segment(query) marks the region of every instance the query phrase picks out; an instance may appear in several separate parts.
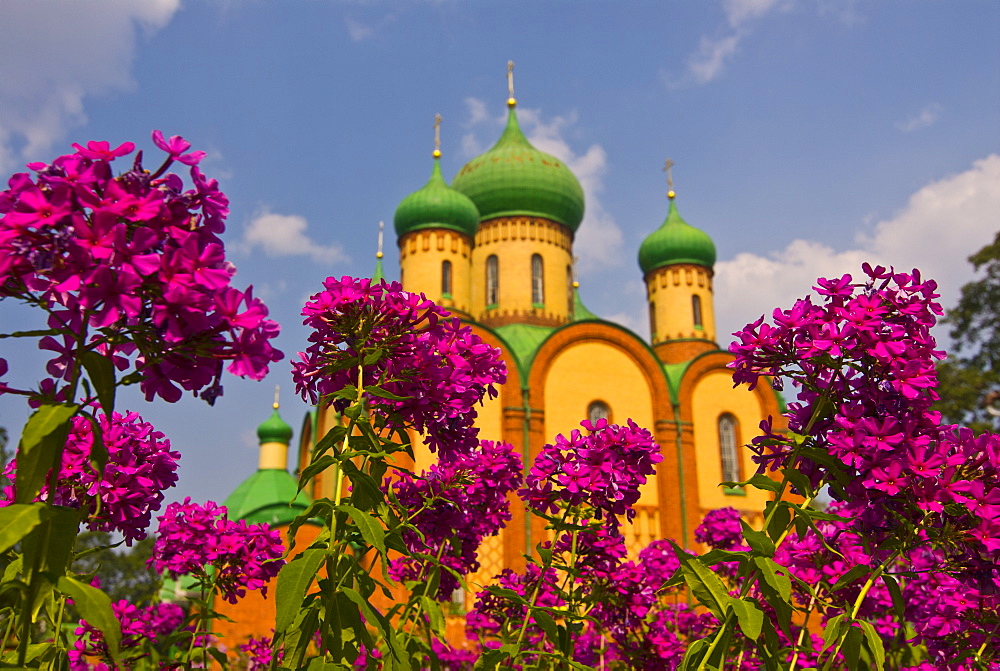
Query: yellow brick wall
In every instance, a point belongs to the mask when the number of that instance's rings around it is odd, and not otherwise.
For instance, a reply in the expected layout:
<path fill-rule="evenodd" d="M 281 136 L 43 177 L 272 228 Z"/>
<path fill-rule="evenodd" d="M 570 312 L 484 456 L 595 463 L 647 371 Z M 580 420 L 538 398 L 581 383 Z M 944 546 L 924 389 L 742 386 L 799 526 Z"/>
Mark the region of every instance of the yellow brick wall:
<path fill-rule="evenodd" d="M 423 229 L 406 234 L 399 241 L 401 275 L 403 287 L 406 291 L 426 294 L 429 299 L 446 308 L 468 313 L 470 309 L 470 280 L 471 240 L 465 235 L 447 229 Z M 446 259 L 452 262 L 452 291 L 450 299 L 442 297 L 442 264 Z"/>
<path fill-rule="evenodd" d="M 652 431 L 654 419 L 652 400 L 653 393 L 641 368 L 633 358 L 620 349 L 604 341 L 595 340 L 572 344 L 557 354 L 551 363 L 544 390 L 546 440 L 551 442 L 557 434 L 567 434 L 585 419 L 589 404 L 596 400 L 604 401 L 611 409 L 610 422 L 624 424 L 631 418 L 640 426 Z M 639 505 L 658 505 L 655 479 L 651 478 L 642 489 Z"/>
<path fill-rule="evenodd" d="M 706 267 L 690 264 L 682 264 L 655 269 L 646 277 L 648 301 L 654 306 L 656 323 L 653 342 L 657 343 L 669 339 L 701 338 L 711 341 L 716 341 L 712 278 L 712 271 Z M 694 323 L 692 301 L 694 295 L 701 296 L 702 328 L 696 328 Z"/>
<path fill-rule="evenodd" d="M 737 432 L 736 441 L 743 479 L 748 479 L 756 470 L 756 465 L 751 460 L 752 453 L 743 446 L 759 433 L 759 423 L 765 414 L 757 394 L 748 392 L 745 387 L 733 388 L 731 373 L 724 369 L 717 369 L 704 376 L 693 390 L 692 408 L 695 447 L 697 455 L 698 493 L 702 509 L 711 509 L 730 506 L 738 509 L 760 511 L 768 499 L 764 492 L 751 488 L 743 495 L 727 494 L 718 485 L 722 479 L 718 425 L 719 416 L 727 412 L 737 419 Z"/>
<path fill-rule="evenodd" d="M 543 219 L 524 217 L 511 217 L 492 220 L 482 224 L 476 237 L 472 258 L 471 305 L 474 318 L 481 320 L 488 315 L 536 314 L 551 318 L 561 323 L 569 320 L 569 287 L 572 258 L 570 232 L 565 227 Z M 498 256 L 499 272 L 499 298 L 495 308 L 487 311 L 486 298 L 486 259 L 492 255 Z M 544 309 L 536 309 L 532 301 L 532 285 L 531 258 L 534 253 L 542 256 L 544 269 Z"/>

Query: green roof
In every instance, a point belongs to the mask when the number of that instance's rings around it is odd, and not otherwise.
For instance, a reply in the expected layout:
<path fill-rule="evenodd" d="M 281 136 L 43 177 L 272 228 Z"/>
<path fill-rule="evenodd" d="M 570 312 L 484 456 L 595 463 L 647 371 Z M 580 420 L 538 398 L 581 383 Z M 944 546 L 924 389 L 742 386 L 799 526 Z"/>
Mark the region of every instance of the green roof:
<path fill-rule="evenodd" d="M 574 286 L 573 289 L 574 302 L 573 317 L 572 321 L 602 320 L 602 319 L 590 311 L 583 303 L 581 299 L 578 286 Z"/>
<path fill-rule="evenodd" d="M 472 237 L 476 234 L 480 219 L 480 214 L 472 200 L 458 191 L 448 186 L 441 173 L 439 158 L 435 156 L 431 178 L 424 187 L 404 198 L 397 208 L 394 217 L 394 226 L 399 238 L 410 231 L 432 228 L 441 228 L 453 230 Z"/>
<path fill-rule="evenodd" d="M 483 220 L 504 216 L 536 216 L 560 223 L 575 231 L 581 222 L 584 214 L 584 194 L 578 180 L 562 161 L 533 147 L 520 129 L 514 107 L 510 106 L 506 129 L 492 149 L 468 162 L 453 180 L 453 188 L 465 194 L 474 202 Z"/>
<path fill-rule="evenodd" d="M 668 265 L 685 263 L 713 267 L 716 259 L 716 248 L 710 236 L 685 222 L 678 213 L 673 199 L 671 199 L 668 214 L 663 224 L 646 238 L 641 245 L 638 254 L 639 264 L 644 273 Z"/>
<path fill-rule="evenodd" d="M 541 345 L 556 328 L 554 327 L 523 324 L 508 324 L 492 329 L 503 338 L 510 347 L 521 369 L 525 373 L 529 371 L 535 354 Z"/>
<path fill-rule="evenodd" d="M 224 504 L 228 509 L 228 517 L 232 520 L 244 520 L 251 524 L 266 523 L 272 526 L 288 524 L 311 504 L 311 498 L 304 492 L 297 492 L 298 483 L 285 469 L 262 469 L 257 471 L 248 478 L 225 500 Z"/>
<path fill-rule="evenodd" d="M 271 416 L 266 421 L 259 425 L 257 432 L 258 437 L 261 444 L 268 443 L 281 443 L 286 445 L 290 444 L 293 432 L 292 427 L 287 424 L 280 416 L 276 407 Z"/>

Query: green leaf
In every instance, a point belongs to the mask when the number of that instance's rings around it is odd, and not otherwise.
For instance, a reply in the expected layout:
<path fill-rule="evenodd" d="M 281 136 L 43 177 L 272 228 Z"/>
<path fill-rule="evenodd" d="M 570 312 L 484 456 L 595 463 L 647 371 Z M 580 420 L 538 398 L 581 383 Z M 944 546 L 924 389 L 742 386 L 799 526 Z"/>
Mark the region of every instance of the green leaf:
<path fill-rule="evenodd" d="M 795 488 L 800 495 L 807 497 L 812 496 L 812 488 L 810 480 L 804 473 L 793 468 L 784 468 L 781 472 Z"/>
<path fill-rule="evenodd" d="M 839 578 L 832 587 L 830 591 L 835 592 L 849 585 L 860 577 L 867 576 L 872 570 L 866 565 L 855 565 L 846 573 Z"/>
<path fill-rule="evenodd" d="M 371 510 L 384 501 L 384 497 L 378 483 L 368 475 L 362 472 L 350 461 L 345 461 L 342 465 L 344 472 L 351 482 L 352 490 L 350 499 L 353 506 L 361 510 Z"/>
<path fill-rule="evenodd" d="M 866 646 L 874 659 L 876 666 L 880 671 L 884 668 L 885 656 L 885 650 L 883 642 L 874 627 L 870 622 L 863 620 L 859 620 L 861 625 L 867 645 Z"/>
<path fill-rule="evenodd" d="M 846 661 L 846 668 L 851 669 L 858 669 L 862 645 L 862 643 L 865 637 L 860 628 L 848 625 L 848 627 L 842 648 L 841 649 Z"/>
<path fill-rule="evenodd" d="M 900 621 L 905 621 L 905 603 L 898 583 L 895 577 L 889 574 L 883 573 L 881 577 L 885 583 L 892 599 L 894 610 Z"/>
<path fill-rule="evenodd" d="M 302 491 L 312 479 L 316 475 L 337 463 L 337 459 L 331 455 L 324 455 L 311 463 L 300 473 L 298 484 L 298 491 Z"/>
<path fill-rule="evenodd" d="M 706 607 L 721 621 L 724 617 L 730 599 L 727 588 L 718 576 L 706 566 L 696 557 L 687 553 L 671 540 L 671 543 L 680 562 L 680 567 L 686 583 L 697 600 Z"/>
<path fill-rule="evenodd" d="M 90 454 L 90 461 L 98 475 L 103 475 L 108 458 L 108 451 L 103 438 L 103 430 L 97 417 L 88 412 L 82 413 L 90 423 L 92 430 L 92 440 Z"/>
<path fill-rule="evenodd" d="M 108 646 L 109 652 L 113 660 L 117 661 L 121 637 L 120 624 L 111 607 L 111 598 L 100 590 L 68 576 L 63 576 L 58 579 L 57 589 L 64 594 L 72 598 L 75 606 L 84 620 L 101 631 Z"/>
<path fill-rule="evenodd" d="M 445 628 L 445 617 L 440 603 L 427 596 L 421 596 L 420 600 L 423 605 L 424 611 L 428 617 L 431 626 L 431 630 L 443 636 Z"/>
<path fill-rule="evenodd" d="M 351 518 L 366 542 L 377 549 L 384 558 L 387 553 L 385 541 L 385 532 L 382 526 L 376 518 L 369 514 L 349 505 L 341 504 L 338 509 L 347 513 Z"/>
<path fill-rule="evenodd" d="M 755 640 L 760 636 L 764 615 L 757 605 L 750 601 L 731 597 L 730 605 L 733 609 L 738 619 L 740 627 L 744 634 L 750 639 Z"/>
<path fill-rule="evenodd" d="M 116 388 L 116 373 L 114 365 L 111 359 L 93 350 L 89 350 L 83 354 L 81 361 L 94 388 L 101 406 L 109 420 L 114 409 Z"/>
<path fill-rule="evenodd" d="M 18 466 L 16 473 L 16 503 L 27 503 L 32 502 L 39 492 L 50 469 L 54 467 L 64 448 L 71 418 L 75 415 L 78 409 L 78 405 L 43 405 L 31 415 L 24 428 L 17 456 Z"/>
<path fill-rule="evenodd" d="M 745 521 L 741 519 L 740 522 L 742 527 L 744 539 L 754 552 L 765 557 L 773 557 L 776 550 L 774 543 L 764 532 L 755 530 Z"/>
<path fill-rule="evenodd" d="M 755 557 L 754 561 L 766 583 L 774 589 L 781 597 L 784 602 L 790 602 L 791 592 L 791 579 L 790 581 L 788 570 L 769 558 L 761 557 Z"/>
<path fill-rule="evenodd" d="M 217 648 L 209 646 L 207 650 L 210 656 L 219 664 L 222 669 L 227 669 L 229 668 L 227 655 Z"/>
<path fill-rule="evenodd" d="M 757 489 L 778 493 L 781 489 L 781 483 L 762 473 L 755 475 L 744 483 L 732 483 L 740 486 L 749 485 Z"/>
<path fill-rule="evenodd" d="M 14 504 L 0 509 L 0 552 L 4 552 L 21 540 L 26 536 L 45 519 L 47 519 L 50 508 L 43 503 L 33 503 L 31 504 Z"/>
<path fill-rule="evenodd" d="M 559 634 L 557 626 L 552 617 L 546 611 L 532 609 L 530 614 L 545 633 L 549 641 L 558 649 L 559 647 Z"/>
<path fill-rule="evenodd" d="M 48 574 L 54 582 L 55 577 L 64 575 L 70 560 L 78 531 L 81 512 L 77 509 L 45 504 L 48 510 L 43 514 L 41 522 L 22 541 L 25 567 L 37 567 L 39 572 Z M 32 576 L 32 583 L 36 582 Z"/>
<path fill-rule="evenodd" d="M 406 397 L 400 396 L 390 392 L 376 385 L 370 385 L 365 387 L 365 392 L 373 396 L 397 401 L 402 400 L 406 400 Z"/>
<path fill-rule="evenodd" d="M 771 539 L 776 541 L 783 534 L 791 519 L 789 508 L 789 503 L 786 501 L 770 501 L 765 504 L 765 519 L 770 513 L 772 507 L 777 507 L 766 530 L 767 534 Z"/>
<path fill-rule="evenodd" d="M 319 549 L 308 549 L 283 566 L 278 573 L 276 592 L 276 616 L 275 629 L 278 634 L 283 633 L 294 621 L 299 612 L 305 594 L 316 575 L 326 556 L 326 551 Z"/>
<path fill-rule="evenodd" d="M 847 615 L 841 613 L 829 619 L 825 626 L 822 634 L 825 645 L 829 647 L 839 637 L 841 625 L 844 621 Z"/>

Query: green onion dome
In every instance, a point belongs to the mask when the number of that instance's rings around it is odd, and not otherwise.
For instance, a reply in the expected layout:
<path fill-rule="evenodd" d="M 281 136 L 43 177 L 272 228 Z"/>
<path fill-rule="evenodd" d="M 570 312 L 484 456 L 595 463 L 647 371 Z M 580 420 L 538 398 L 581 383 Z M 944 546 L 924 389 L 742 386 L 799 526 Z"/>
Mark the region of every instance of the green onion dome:
<path fill-rule="evenodd" d="M 258 426 L 257 433 L 258 437 L 261 444 L 270 443 L 280 443 L 286 445 L 290 443 L 293 433 L 292 429 L 280 416 L 276 407 L 269 419 Z"/>
<path fill-rule="evenodd" d="M 716 249 L 713 241 L 706 233 L 686 223 L 678 214 L 673 198 L 671 198 L 669 212 L 663 224 L 655 231 L 645 238 L 639 249 L 638 258 L 639 264 L 644 274 L 661 267 L 674 264 L 692 264 L 713 267 L 716 259 Z"/>
<path fill-rule="evenodd" d="M 492 149 L 467 163 L 453 181 L 453 188 L 468 196 L 475 204 L 483 220 L 504 216 L 532 216 L 544 218 L 563 224 L 575 232 L 584 216 L 584 194 L 578 180 L 561 160 L 533 148 L 519 127 L 513 103 L 511 99 L 506 129 Z"/>
<path fill-rule="evenodd" d="M 238 487 L 224 502 L 230 520 L 243 520 L 250 524 L 266 523 L 272 526 L 288 525 L 312 503 L 311 498 L 303 491 L 299 491 L 296 479 L 284 469 L 262 469 L 257 471 L 244 481 Z"/>
<path fill-rule="evenodd" d="M 434 228 L 450 229 L 472 237 L 476 234 L 480 219 L 479 213 L 472 200 L 458 191 L 448 186 L 442 176 L 439 161 L 440 152 L 435 151 L 434 165 L 431 177 L 424 187 L 404 198 L 395 211 L 394 224 L 398 238 L 414 230 Z"/>

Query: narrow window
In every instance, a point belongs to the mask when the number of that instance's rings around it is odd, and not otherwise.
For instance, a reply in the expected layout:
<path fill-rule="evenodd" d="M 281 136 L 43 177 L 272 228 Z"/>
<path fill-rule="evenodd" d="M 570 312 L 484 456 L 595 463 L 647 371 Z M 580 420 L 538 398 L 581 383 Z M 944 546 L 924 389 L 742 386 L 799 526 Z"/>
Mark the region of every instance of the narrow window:
<path fill-rule="evenodd" d="M 595 423 L 602 418 L 610 421 L 610 409 L 608 405 L 601 401 L 594 401 L 588 405 L 587 417 L 590 422 Z"/>
<path fill-rule="evenodd" d="M 723 414 L 719 420 L 719 436 L 722 477 L 723 482 L 740 482 L 741 476 L 737 448 L 737 430 L 735 418 L 730 414 Z"/>
<path fill-rule="evenodd" d="M 702 321 L 702 308 L 700 296 L 696 295 L 692 295 L 692 306 L 694 326 L 699 329 L 703 328 Z"/>
<path fill-rule="evenodd" d="M 448 260 L 444 260 L 442 263 L 441 286 L 441 292 L 443 297 L 451 297 L 452 291 L 452 263 Z"/>
<path fill-rule="evenodd" d="M 486 301 L 487 307 L 491 307 L 496 306 L 498 299 L 498 259 L 496 255 L 492 255 L 487 258 L 486 265 Z"/>
<path fill-rule="evenodd" d="M 648 304 L 649 310 L 650 332 L 651 342 L 657 342 L 657 331 L 656 316 L 655 303 L 651 301 Z"/>
<path fill-rule="evenodd" d="M 536 306 L 542 306 L 544 303 L 544 281 L 543 260 L 540 254 L 534 254 L 531 259 L 532 285 L 532 303 Z"/>

